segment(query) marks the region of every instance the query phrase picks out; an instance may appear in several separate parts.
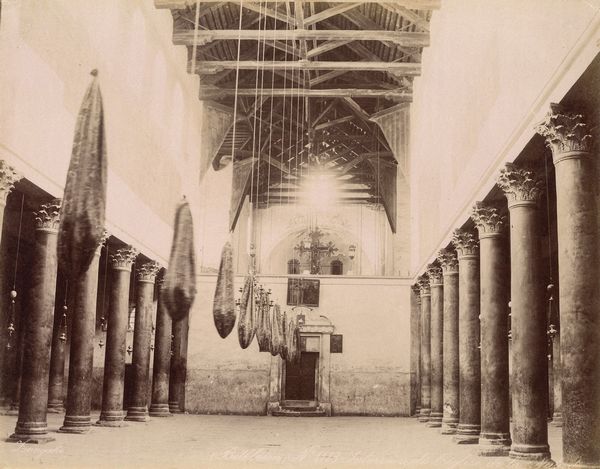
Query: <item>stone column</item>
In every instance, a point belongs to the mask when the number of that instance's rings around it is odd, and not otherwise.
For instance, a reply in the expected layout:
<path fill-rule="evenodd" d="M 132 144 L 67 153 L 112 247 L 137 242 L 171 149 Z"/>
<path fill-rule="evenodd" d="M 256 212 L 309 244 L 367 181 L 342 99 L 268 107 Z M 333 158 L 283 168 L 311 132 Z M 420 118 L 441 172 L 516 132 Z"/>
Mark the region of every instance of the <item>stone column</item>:
<path fill-rule="evenodd" d="M 7 164 L 5 160 L 0 160 L 0 242 L 2 238 L 2 233 L 4 214 L 7 198 L 13 188 L 15 183 L 19 181 L 22 177 L 11 165 Z"/>
<path fill-rule="evenodd" d="M 13 188 L 15 183 L 23 177 L 11 166 L 3 160 L 0 160 L 0 243 L 2 239 L 4 214 L 6 205 L 7 197 Z M 10 409 L 6 415 L 18 415 L 18 402 L 20 394 L 20 379 L 22 355 L 22 336 L 21 331 L 17 331 L 18 335 L 16 342 L 17 347 L 14 353 L 16 352 L 16 359 L 14 365 L 15 374 L 18 378 L 12 387 L 12 400 Z M 12 345 L 4 349 L 0 349 L 0 364 L 6 363 L 13 360 L 12 356 L 6 356 Z M 7 297 L 3 295 L 0 299 L 0 307 L 4 311 L 9 311 L 10 307 L 7 300 Z M 1 284 L 4 284 L 2 279 L 0 279 Z M 11 301 L 16 301 L 11 296 Z M 16 325 L 12 323 L 13 328 Z M 7 340 L 13 340 L 12 337 Z"/>
<path fill-rule="evenodd" d="M 169 410 L 169 380 L 171 356 L 171 345 L 172 321 L 162 300 L 162 295 L 159 288 L 158 306 L 156 323 L 152 390 L 152 399 L 149 412 L 150 416 L 161 417 L 168 417 L 172 416 Z M 164 273 L 158 281 L 160 287 L 164 278 Z"/>
<path fill-rule="evenodd" d="M 109 235 L 105 232 L 105 236 L 96 250 L 94 257 L 87 271 L 74 282 L 74 311 L 71 324 L 71 329 L 66 412 L 63 424 L 58 431 L 64 433 L 71 433 L 80 434 L 88 432 L 91 427 L 91 396 L 93 381 L 93 359 L 97 298 L 99 261 L 102 246 Z"/>
<path fill-rule="evenodd" d="M 50 370 L 48 394 L 48 413 L 61 413 L 65 412 L 63 400 L 64 371 L 65 365 L 66 317 L 68 309 L 66 301 L 64 305 L 56 309 L 55 313 L 52 342 L 50 364 Z"/>
<path fill-rule="evenodd" d="M 183 413 L 182 407 L 183 403 L 181 401 L 183 396 L 185 383 L 186 371 L 186 366 L 187 360 L 185 354 L 186 353 L 185 344 L 188 327 L 188 316 L 172 323 L 172 353 L 170 370 L 169 391 L 169 408 L 171 413 Z"/>
<path fill-rule="evenodd" d="M 443 409 L 443 303 L 443 277 L 441 267 L 436 263 L 428 266 L 427 272 L 429 279 L 431 291 L 431 321 L 430 325 L 431 349 L 431 409 L 429 421 L 426 426 L 436 428 L 441 427 L 442 423 Z"/>
<path fill-rule="evenodd" d="M 600 467 L 600 376 L 600 189 L 598 155 L 592 152 L 592 137 L 582 115 L 566 112 L 557 105 L 551 105 L 551 111 L 537 131 L 543 135 L 552 149 L 556 178 L 559 272 L 559 303 L 561 334 L 560 343 L 562 390 L 563 440 L 563 463 L 569 467 Z"/>
<path fill-rule="evenodd" d="M 419 422 L 428 422 L 431 410 L 431 345 L 430 336 L 431 314 L 431 293 L 429 281 L 427 275 L 420 276 L 418 283 L 420 288 L 421 310 L 421 407 L 419 417 Z"/>
<path fill-rule="evenodd" d="M 411 399 L 411 406 L 414 405 L 414 416 L 418 417 L 420 413 L 420 365 L 421 347 L 420 308 L 420 290 L 417 284 L 411 286 L 410 306 L 411 304 L 411 367 L 414 375 L 414 379 L 411 390 L 415 400 Z"/>
<path fill-rule="evenodd" d="M 554 426 L 561 427 L 563 426 L 562 412 L 562 393 L 561 370 L 560 359 L 561 355 L 560 348 L 560 332 L 551 323 L 549 332 L 552 342 L 552 371 L 553 381 L 552 379 L 553 387 L 553 410 L 552 423 Z"/>
<path fill-rule="evenodd" d="M 459 333 L 458 329 L 459 319 L 459 279 L 458 262 L 455 251 L 451 249 L 443 249 L 438 258 L 442 266 L 444 287 L 443 308 L 443 403 L 442 434 L 455 434 L 459 421 Z"/>
<path fill-rule="evenodd" d="M 133 370 L 133 381 L 131 402 L 124 420 L 139 422 L 149 421 L 148 410 L 149 370 L 151 349 L 153 302 L 155 278 L 160 268 L 158 263 L 152 261 L 144 264 L 137 270 L 137 292 L 132 360 Z"/>
<path fill-rule="evenodd" d="M 547 429 L 547 388 L 546 375 L 547 359 L 546 314 L 544 306 L 544 286 L 542 280 L 539 241 L 540 236 L 537 224 L 537 203 L 541 193 L 541 184 L 530 171 L 519 168 L 513 164 L 507 164 L 506 168 L 502 170 L 497 183 L 507 196 L 510 215 L 511 276 L 511 328 L 513 360 L 512 367 L 512 407 L 513 429 L 511 450 L 509 454 L 510 458 L 532 460 L 550 460 Z"/>
<path fill-rule="evenodd" d="M 29 295 L 27 307 L 27 319 L 24 323 L 24 351 L 19 410 L 15 433 L 7 440 L 13 442 L 39 443 L 55 440 L 47 435 L 47 411 L 50 351 L 52 336 L 57 270 L 57 256 L 56 252 L 59 218 L 60 200 L 56 199 L 49 203 L 43 204 L 35 215 L 36 227 Z"/>
<path fill-rule="evenodd" d="M 459 385 L 460 392 L 459 399 L 460 416 L 457 431 L 453 441 L 460 444 L 477 444 L 480 431 L 481 403 L 480 354 L 479 348 L 480 340 L 480 326 L 479 322 L 480 304 L 480 289 L 478 243 L 476 236 L 471 232 L 463 230 L 456 230 L 453 237 L 453 242 L 457 250 L 459 266 Z"/>
<path fill-rule="evenodd" d="M 133 247 L 129 246 L 118 250 L 110 257 L 112 272 L 112 278 L 110 296 L 110 310 L 108 316 L 104 371 L 102 403 L 102 409 L 97 425 L 113 427 L 122 426 L 124 417 L 123 406 L 123 400 L 125 368 L 126 339 L 128 323 L 129 294 L 130 288 L 131 268 L 138 253 Z"/>
<path fill-rule="evenodd" d="M 506 309 L 509 279 L 505 264 L 508 254 L 504 248 L 503 238 L 505 225 L 505 218 L 496 207 L 477 202 L 473 210 L 472 218 L 478 228 L 480 247 L 480 280 L 481 296 L 480 300 L 481 322 L 481 429 L 478 454 L 484 456 L 499 456 L 508 455 L 511 442 L 510 437 L 508 343 L 506 335 L 508 326 L 508 317 Z"/>

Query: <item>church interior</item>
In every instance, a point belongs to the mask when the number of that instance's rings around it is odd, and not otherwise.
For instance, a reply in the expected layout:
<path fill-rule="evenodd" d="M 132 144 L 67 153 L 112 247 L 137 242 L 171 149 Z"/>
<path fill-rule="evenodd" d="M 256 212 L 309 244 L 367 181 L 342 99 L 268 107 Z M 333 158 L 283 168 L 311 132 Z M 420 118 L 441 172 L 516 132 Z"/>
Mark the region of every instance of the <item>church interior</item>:
<path fill-rule="evenodd" d="M 600 468 L 600 0 L 326 0 L 51 0 L 0 0 L 0 410 L 2 467 L 457 467 L 529 467 Z"/>

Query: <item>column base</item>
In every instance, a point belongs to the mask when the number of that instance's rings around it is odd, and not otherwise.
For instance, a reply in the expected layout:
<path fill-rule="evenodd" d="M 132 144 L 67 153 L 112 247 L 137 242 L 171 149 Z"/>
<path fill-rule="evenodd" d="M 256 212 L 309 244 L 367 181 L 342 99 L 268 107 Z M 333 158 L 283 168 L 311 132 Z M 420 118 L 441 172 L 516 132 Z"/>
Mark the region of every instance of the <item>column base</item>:
<path fill-rule="evenodd" d="M 442 420 L 443 414 L 440 412 L 431 412 L 429 417 L 429 421 L 427 422 L 426 426 L 432 428 L 438 428 L 442 426 Z"/>
<path fill-rule="evenodd" d="M 540 461 L 544 462 L 544 467 L 553 467 L 557 464 L 551 460 L 551 456 L 548 444 L 541 445 L 514 444 L 513 442 L 508 456 L 512 459 L 531 461 Z"/>
<path fill-rule="evenodd" d="M 63 424 L 64 425 L 57 430 L 61 433 L 82 434 L 89 432 L 92 424 L 90 415 L 84 416 L 74 416 L 66 415 Z"/>
<path fill-rule="evenodd" d="M 493 433 L 487 432 L 485 433 L 481 433 L 479 437 L 479 441 L 478 456 L 509 456 L 511 441 L 509 433 Z"/>
<path fill-rule="evenodd" d="M 431 409 L 427 408 L 421 408 L 420 413 L 418 418 L 419 422 L 425 423 L 429 421 L 429 417 L 431 412 Z"/>
<path fill-rule="evenodd" d="M 45 435 L 33 435 L 19 434 L 15 433 L 8 437 L 5 441 L 9 443 L 15 443 L 38 444 L 43 444 L 55 441 L 55 438 Z"/>
<path fill-rule="evenodd" d="M 464 424 L 458 423 L 457 430 L 455 435 L 452 440 L 457 444 L 477 444 L 479 440 L 480 429 L 480 425 L 470 424 Z"/>
<path fill-rule="evenodd" d="M 180 414 L 184 412 L 180 409 L 179 404 L 177 401 L 170 401 L 169 404 L 169 409 L 170 413 L 175 414 Z"/>
<path fill-rule="evenodd" d="M 456 434 L 458 425 L 458 418 L 451 417 L 449 418 L 442 418 L 442 427 L 441 434 L 448 435 Z"/>
<path fill-rule="evenodd" d="M 551 424 L 554 426 L 558 427 L 562 427 L 563 425 L 562 413 L 558 412 L 555 412 L 553 415 Z"/>
<path fill-rule="evenodd" d="M 18 404 L 13 404 L 15 403 L 11 404 L 9 408 L 5 413 L 4 415 L 11 416 L 18 416 L 19 414 L 19 408 Z"/>
<path fill-rule="evenodd" d="M 147 408 L 148 407 L 144 406 L 142 407 L 131 407 L 128 409 L 126 417 L 124 419 L 125 421 L 142 422 L 146 422 L 150 421 Z"/>
<path fill-rule="evenodd" d="M 418 418 L 420 414 L 421 407 L 420 406 L 416 406 L 415 413 L 415 414 L 411 416 Z"/>
<path fill-rule="evenodd" d="M 565 463 L 563 462 L 560 466 L 561 469 L 600 469 L 600 463 L 598 464 L 590 464 L 592 465 L 586 464 L 571 464 Z"/>
<path fill-rule="evenodd" d="M 95 424 L 96 426 L 113 427 L 118 427 L 127 426 L 123 421 L 125 415 L 123 411 L 102 411 L 100 415 L 99 419 Z"/>
<path fill-rule="evenodd" d="M 49 403 L 47 407 L 47 413 L 53 413 L 57 414 L 60 413 L 64 413 L 67 411 L 62 403 Z"/>
<path fill-rule="evenodd" d="M 170 412 L 168 404 L 152 404 L 149 410 L 149 415 L 152 417 L 171 417 L 173 416 Z"/>
<path fill-rule="evenodd" d="M 14 433 L 6 439 L 7 442 L 18 443 L 41 444 L 56 440 L 52 437 L 48 436 L 47 429 L 47 421 L 21 422 L 18 421 Z"/>

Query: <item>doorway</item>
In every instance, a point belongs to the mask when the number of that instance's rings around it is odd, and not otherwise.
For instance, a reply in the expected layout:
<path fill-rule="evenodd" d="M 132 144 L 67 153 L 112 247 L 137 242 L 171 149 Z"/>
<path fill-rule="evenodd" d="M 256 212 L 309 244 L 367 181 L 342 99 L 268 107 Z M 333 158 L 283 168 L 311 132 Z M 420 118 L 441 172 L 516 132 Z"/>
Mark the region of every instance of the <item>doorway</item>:
<path fill-rule="evenodd" d="M 316 376 L 316 370 L 319 354 L 318 352 L 302 352 L 299 361 L 294 363 L 286 360 L 285 375 L 285 400 L 297 400 L 314 401 L 316 398 L 315 392 Z"/>

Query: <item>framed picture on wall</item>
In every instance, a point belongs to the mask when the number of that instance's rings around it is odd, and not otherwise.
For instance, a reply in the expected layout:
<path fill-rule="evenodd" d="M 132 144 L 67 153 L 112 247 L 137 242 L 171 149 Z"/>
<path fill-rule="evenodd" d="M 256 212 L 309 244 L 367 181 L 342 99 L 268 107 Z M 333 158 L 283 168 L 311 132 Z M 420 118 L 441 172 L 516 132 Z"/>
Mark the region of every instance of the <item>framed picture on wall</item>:
<path fill-rule="evenodd" d="M 303 305 L 301 306 L 319 307 L 320 285 L 320 280 L 316 279 L 288 278 L 287 305 L 296 306 Z"/>

